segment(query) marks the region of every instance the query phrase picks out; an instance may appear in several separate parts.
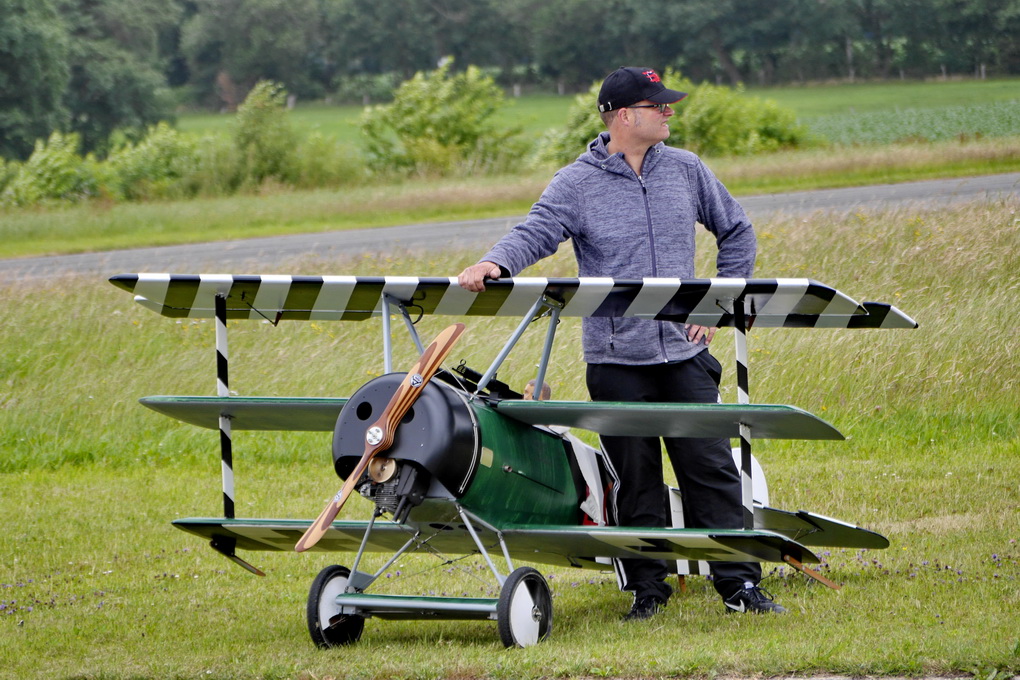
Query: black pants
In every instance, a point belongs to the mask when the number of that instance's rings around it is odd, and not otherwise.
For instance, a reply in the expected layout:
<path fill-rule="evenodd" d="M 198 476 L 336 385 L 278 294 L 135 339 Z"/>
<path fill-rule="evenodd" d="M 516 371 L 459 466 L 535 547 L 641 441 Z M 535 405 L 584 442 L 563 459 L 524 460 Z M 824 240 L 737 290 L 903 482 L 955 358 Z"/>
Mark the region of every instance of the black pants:
<path fill-rule="evenodd" d="M 681 492 L 686 526 L 693 528 L 743 528 L 743 518 L 739 472 L 734 464 L 729 439 L 664 438 L 666 450 Z M 721 372 L 720 363 L 705 350 L 689 360 L 677 363 L 635 366 L 612 364 L 588 364 L 587 385 L 593 401 L 614 401 L 716 403 Z M 669 526 L 663 480 L 661 444 L 658 437 L 623 437 L 601 436 L 601 444 L 620 479 L 616 494 L 614 522 L 621 526 Z M 634 592 L 636 598 L 652 595 L 667 598 L 673 591 L 665 581 L 667 570 L 665 561 L 649 559 L 616 560 L 622 589 Z M 762 576 L 759 563 L 710 562 L 715 589 L 725 598 L 748 582 L 757 584 Z"/>

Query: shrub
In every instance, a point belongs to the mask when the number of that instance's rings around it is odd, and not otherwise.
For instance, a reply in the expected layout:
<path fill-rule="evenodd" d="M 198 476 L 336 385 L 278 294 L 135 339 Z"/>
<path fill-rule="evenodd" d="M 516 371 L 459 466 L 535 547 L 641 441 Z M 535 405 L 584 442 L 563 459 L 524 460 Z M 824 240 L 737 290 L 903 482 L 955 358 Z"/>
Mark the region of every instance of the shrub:
<path fill-rule="evenodd" d="M 75 134 L 64 135 L 54 131 L 47 141 L 37 140 L 32 154 L 6 186 L 0 199 L 5 204 L 28 205 L 55 200 L 77 201 L 96 194 L 95 162 L 92 158 L 84 159 L 78 154 L 81 139 Z"/>
<path fill-rule="evenodd" d="M 791 111 L 780 107 L 774 101 L 745 96 L 742 86 L 734 89 L 704 83 L 694 88 L 682 110 L 678 126 L 674 126 L 675 139 L 670 140 L 675 145 L 682 145 L 697 153 L 709 156 L 736 155 L 748 155 L 801 146 L 809 142 L 807 129 L 797 124 L 795 114 Z"/>
<path fill-rule="evenodd" d="M 256 185 L 270 178 L 285 182 L 294 174 L 294 151 L 297 144 L 297 136 L 287 116 L 286 104 L 287 94 L 283 86 L 271 81 L 259 81 L 238 108 L 234 139 L 243 160 L 246 179 Z"/>
<path fill-rule="evenodd" d="M 240 189 L 246 178 L 246 164 L 247 160 L 233 139 L 218 134 L 208 134 L 201 137 L 196 144 L 196 157 L 194 169 L 182 181 L 182 189 L 190 195 L 215 196 L 226 196 L 234 194 Z"/>
<path fill-rule="evenodd" d="M 2 196 L 5 189 L 20 171 L 20 164 L 16 161 L 8 161 L 0 155 L 0 196 Z"/>
<path fill-rule="evenodd" d="M 365 178 L 366 170 L 363 162 L 353 149 L 334 138 L 317 131 L 309 134 L 297 147 L 295 160 L 296 174 L 293 180 L 296 186 L 304 188 L 317 188 L 358 183 Z"/>
<path fill-rule="evenodd" d="M 452 75 L 449 70 L 452 62 L 448 61 L 434 72 L 420 72 L 399 87 L 391 104 L 366 108 L 360 122 L 371 167 L 377 170 L 438 174 L 498 169 L 523 157 L 527 148 L 518 128 L 499 129 L 492 118 L 505 104 L 503 92 L 491 78 L 472 66 L 462 73 Z"/>
<path fill-rule="evenodd" d="M 676 108 L 667 145 L 683 147 L 703 155 L 745 155 L 801 146 L 808 143 L 810 138 L 806 128 L 798 125 L 793 111 L 780 107 L 775 102 L 746 96 L 741 87 L 736 90 L 707 84 L 697 85 L 668 68 L 662 75 L 663 82 L 669 88 L 689 92 L 688 96 Z M 587 144 L 605 129 L 598 112 L 596 102 L 601 83 L 597 81 L 587 92 L 577 96 L 568 114 L 568 122 L 565 130 L 551 131 L 541 141 L 537 157 L 539 161 L 563 165 L 572 161 L 586 149 Z"/>
<path fill-rule="evenodd" d="M 194 172 L 198 161 L 198 156 L 195 141 L 173 129 L 165 121 L 149 128 L 145 136 L 137 145 L 125 144 L 110 154 L 103 168 L 104 186 L 115 198 L 131 200 L 153 198 L 180 197 L 192 193 L 184 188 L 182 180 Z"/>

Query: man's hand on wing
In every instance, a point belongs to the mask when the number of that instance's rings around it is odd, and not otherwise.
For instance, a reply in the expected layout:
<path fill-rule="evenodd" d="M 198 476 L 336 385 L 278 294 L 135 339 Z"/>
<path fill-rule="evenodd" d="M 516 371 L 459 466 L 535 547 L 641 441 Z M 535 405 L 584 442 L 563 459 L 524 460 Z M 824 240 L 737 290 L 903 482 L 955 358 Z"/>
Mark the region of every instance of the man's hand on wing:
<path fill-rule="evenodd" d="M 500 267 L 493 262 L 484 261 L 466 268 L 458 275 L 458 282 L 461 287 L 473 292 L 481 292 L 485 290 L 484 281 L 487 279 L 495 280 L 500 278 L 501 274 Z"/>

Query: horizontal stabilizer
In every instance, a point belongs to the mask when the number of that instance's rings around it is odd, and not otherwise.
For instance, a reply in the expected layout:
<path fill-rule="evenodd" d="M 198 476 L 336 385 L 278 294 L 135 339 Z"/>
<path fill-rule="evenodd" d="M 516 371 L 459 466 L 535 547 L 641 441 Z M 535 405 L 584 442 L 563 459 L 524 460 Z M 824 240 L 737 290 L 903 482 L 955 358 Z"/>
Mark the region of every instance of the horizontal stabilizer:
<path fill-rule="evenodd" d="M 809 279 L 747 279 L 737 278 L 691 279 L 538 278 L 520 277 L 487 282 L 485 292 L 472 293 L 458 286 L 456 277 L 403 277 L 188 274 L 119 274 L 110 278 L 112 284 L 134 294 L 138 303 L 167 317 L 213 318 L 215 296 L 225 294 L 228 319 L 285 320 L 362 320 L 381 314 L 383 295 L 404 304 L 412 313 L 461 316 L 524 316 L 543 296 L 562 306 L 561 316 L 584 317 L 631 317 L 692 323 L 715 327 L 734 326 L 734 302 L 742 299 L 748 320 L 756 327 L 911 327 L 912 321 L 890 305 L 864 306 L 831 287 Z M 868 320 L 871 308 L 883 318 Z"/>
<path fill-rule="evenodd" d="M 211 429 L 218 429 L 220 416 L 230 417 L 232 430 L 333 431 L 340 411 L 347 399 L 339 398 L 237 397 L 180 396 L 152 396 L 139 399 L 140 403 L 153 410 L 189 424 Z"/>
<path fill-rule="evenodd" d="M 867 549 L 886 549 L 889 545 L 888 539 L 880 534 L 842 521 L 803 511 L 791 512 L 755 504 L 754 519 L 755 528 L 771 531 L 782 534 L 797 542 L 810 547 L 824 547 Z"/>
<path fill-rule="evenodd" d="M 759 439 L 843 439 L 843 435 L 828 423 L 803 410 L 788 405 L 767 405 L 609 402 L 505 400 L 495 404 L 497 411 L 511 418 L 534 425 L 577 427 L 610 436 L 633 436 L 727 438 L 739 438 L 739 424 L 746 424 L 750 429 L 751 437 Z"/>

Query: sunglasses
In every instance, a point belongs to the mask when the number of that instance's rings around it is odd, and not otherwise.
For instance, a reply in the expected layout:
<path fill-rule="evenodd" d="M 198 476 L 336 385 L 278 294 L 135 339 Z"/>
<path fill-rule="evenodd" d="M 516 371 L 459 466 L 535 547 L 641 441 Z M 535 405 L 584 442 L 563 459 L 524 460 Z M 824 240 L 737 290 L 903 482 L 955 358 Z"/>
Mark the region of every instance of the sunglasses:
<path fill-rule="evenodd" d="M 652 104 L 648 105 L 635 105 L 624 108 L 630 108 L 634 109 L 641 108 L 653 108 L 658 109 L 660 114 L 664 114 L 667 109 L 669 108 L 670 104 Z"/>

